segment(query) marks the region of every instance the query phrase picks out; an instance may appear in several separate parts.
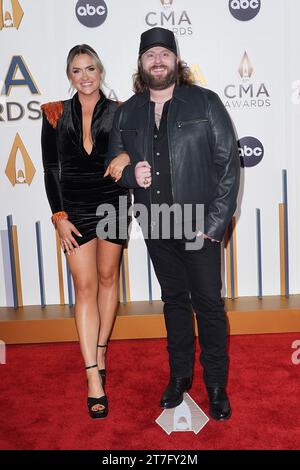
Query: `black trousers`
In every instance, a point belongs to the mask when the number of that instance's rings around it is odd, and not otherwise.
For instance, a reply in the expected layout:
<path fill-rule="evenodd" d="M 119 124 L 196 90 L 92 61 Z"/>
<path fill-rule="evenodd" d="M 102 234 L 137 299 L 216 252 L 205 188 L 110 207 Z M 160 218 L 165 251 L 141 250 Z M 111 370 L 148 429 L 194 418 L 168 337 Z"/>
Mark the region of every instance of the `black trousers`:
<path fill-rule="evenodd" d="M 206 386 L 226 386 L 228 364 L 227 343 L 227 324 L 221 292 L 221 244 L 205 239 L 202 249 L 198 250 L 186 250 L 184 240 L 154 240 L 148 239 L 146 243 L 162 292 L 162 299 L 164 303 L 164 314 L 167 332 L 167 346 L 169 357 L 171 376 L 180 377 L 193 376 L 194 356 L 194 343 L 195 337 L 192 307 L 196 315 L 201 352 L 200 361 L 203 367 L 203 375 Z"/>

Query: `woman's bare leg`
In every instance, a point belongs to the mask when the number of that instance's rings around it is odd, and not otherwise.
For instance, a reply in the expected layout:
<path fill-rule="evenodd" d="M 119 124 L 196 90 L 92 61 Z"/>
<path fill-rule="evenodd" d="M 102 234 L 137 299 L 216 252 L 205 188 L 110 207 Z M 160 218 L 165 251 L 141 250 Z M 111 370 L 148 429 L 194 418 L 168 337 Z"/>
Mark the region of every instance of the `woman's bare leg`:
<path fill-rule="evenodd" d="M 98 292 L 98 306 L 100 314 L 100 329 L 99 333 L 98 344 L 103 345 L 107 344 L 114 322 L 117 308 L 118 298 L 119 273 L 120 269 L 120 261 L 123 247 L 121 245 L 103 240 L 98 240 L 97 255 L 97 262 L 99 289 Z M 98 365 L 99 369 L 105 369 L 105 358 L 106 348 L 98 348 Z"/>
<path fill-rule="evenodd" d="M 70 268 L 73 278 L 75 293 L 75 318 L 82 355 L 86 366 L 97 364 L 97 346 L 100 324 L 98 305 L 97 299 L 98 295 L 97 245 L 97 239 L 93 239 L 80 247 L 76 253 L 67 257 Z M 86 371 L 88 382 L 88 396 L 97 398 L 104 395 L 104 393 L 99 376 L 97 367 Z M 94 409 L 102 409 L 103 405 L 96 405 Z"/>

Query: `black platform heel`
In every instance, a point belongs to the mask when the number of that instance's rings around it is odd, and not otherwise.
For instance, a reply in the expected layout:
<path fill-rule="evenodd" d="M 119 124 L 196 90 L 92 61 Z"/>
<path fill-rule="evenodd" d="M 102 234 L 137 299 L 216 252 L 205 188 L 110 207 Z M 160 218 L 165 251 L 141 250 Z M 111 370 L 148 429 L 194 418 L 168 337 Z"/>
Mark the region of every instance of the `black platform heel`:
<path fill-rule="evenodd" d="M 106 369 L 99 369 L 99 374 L 101 378 L 102 382 L 103 389 L 105 387 L 106 379 Z M 97 347 L 98 348 L 106 348 L 107 346 L 107 344 L 103 345 L 98 344 Z"/>
<path fill-rule="evenodd" d="M 98 398 L 92 397 L 88 397 L 87 400 L 88 411 L 91 418 L 94 419 L 102 419 L 108 416 L 108 403 L 107 396 L 105 395 Z M 96 405 L 100 405 L 105 407 L 99 410 L 95 410 L 91 409 Z M 99 365 L 95 364 L 94 365 L 86 367 L 85 368 L 86 370 L 97 367 Z"/>

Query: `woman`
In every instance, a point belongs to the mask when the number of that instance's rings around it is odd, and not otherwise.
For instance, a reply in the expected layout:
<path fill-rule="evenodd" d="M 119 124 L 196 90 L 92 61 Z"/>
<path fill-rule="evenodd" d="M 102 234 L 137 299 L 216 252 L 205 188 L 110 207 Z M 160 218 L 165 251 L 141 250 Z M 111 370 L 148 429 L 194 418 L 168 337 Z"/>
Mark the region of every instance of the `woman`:
<path fill-rule="evenodd" d="M 42 150 L 46 191 L 53 215 L 52 220 L 58 232 L 62 249 L 66 253 L 75 288 L 75 319 L 79 337 L 81 351 L 85 363 L 88 387 L 88 408 L 90 416 L 95 419 L 107 417 L 108 411 L 108 404 L 104 389 L 105 381 L 105 356 L 107 343 L 112 329 L 117 305 L 119 270 L 122 248 L 127 239 L 114 236 L 103 239 L 97 238 L 96 227 L 100 219 L 96 214 L 97 208 L 100 204 L 111 204 L 115 211 L 109 214 L 110 221 L 116 222 L 117 228 L 125 224 L 127 233 L 127 215 L 122 217 L 119 212 L 119 197 L 125 200 L 126 210 L 129 203 L 129 195 L 127 191 L 117 186 L 113 179 L 104 177 L 104 168 L 109 136 L 115 111 L 119 105 L 106 98 L 100 88 L 103 71 L 103 66 L 96 52 L 89 45 L 77 45 L 70 50 L 67 60 L 67 74 L 72 86 L 78 91 L 72 99 L 43 105 Z M 124 153 L 124 162 L 128 163 L 129 159 Z"/>

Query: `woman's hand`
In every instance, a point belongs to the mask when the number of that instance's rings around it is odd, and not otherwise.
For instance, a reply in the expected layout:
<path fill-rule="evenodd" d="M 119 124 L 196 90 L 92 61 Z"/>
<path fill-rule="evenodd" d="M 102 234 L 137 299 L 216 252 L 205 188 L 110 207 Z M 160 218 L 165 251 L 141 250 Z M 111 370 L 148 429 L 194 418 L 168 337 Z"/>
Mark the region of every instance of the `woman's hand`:
<path fill-rule="evenodd" d="M 80 247 L 76 240 L 75 239 L 72 234 L 73 231 L 77 236 L 82 237 L 82 236 L 75 226 L 68 220 L 66 219 L 62 219 L 56 222 L 56 226 L 60 240 L 60 242 L 61 246 L 64 252 L 65 250 L 69 256 L 72 253 L 76 253 L 75 249 Z"/>
<path fill-rule="evenodd" d="M 135 177 L 137 182 L 139 186 L 143 187 L 145 189 L 151 186 L 152 181 L 151 172 L 151 167 L 148 161 L 139 161 L 135 167 Z"/>
<path fill-rule="evenodd" d="M 123 152 L 113 159 L 108 166 L 104 176 L 105 177 L 109 175 L 117 182 L 122 176 L 123 169 L 129 164 L 130 164 L 130 159 L 128 154 L 124 152 Z"/>

